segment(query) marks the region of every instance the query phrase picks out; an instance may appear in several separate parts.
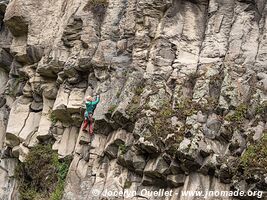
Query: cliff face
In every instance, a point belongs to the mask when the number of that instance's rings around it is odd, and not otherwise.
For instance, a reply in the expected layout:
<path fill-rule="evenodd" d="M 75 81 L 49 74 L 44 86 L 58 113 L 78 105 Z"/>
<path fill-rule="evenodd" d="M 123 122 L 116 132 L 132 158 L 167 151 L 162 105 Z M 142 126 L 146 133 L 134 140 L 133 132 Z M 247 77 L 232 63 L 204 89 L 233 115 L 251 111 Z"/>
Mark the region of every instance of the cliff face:
<path fill-rule="evenodd" d="M 1 27 L 0 34 L 0 147 L 1 151 L 0 176 L 0 199 L 17 199 L 16 182 L 13 177 L 14 169 L 18 161 L 23 162 L 31 147 L 40 142 L 53 141 L 53 148 L 62 158 L 73 154 L 73 160 L 69 169 L 63 199 L 67 200 L 100 199 L 100 195 L 94 195 L 95 191 L 115 190 L 122 191 L 127 189 L 138 193 L 143 189 L 155 190 L 159 188 L 172 189 L 177 192 L 189 190 L 217 190 L 221 191 L 233 189 L 247 190 L 251 189 L 267 191 L 267 152 L 266 148 L 267 78 L 266 68 L 267 64 L 267 4 L 265 0 L 115 0 L 109 2 L 101 0 L 43 0 L 0 0 Z M 93 138 L 80 130 L 84 109 L 83 100 L 85 95 L 101 94 L 101 101 L 95 112 L 95 133 Z M 171 199 L 196 199 L 175 195 Z M 137 198 L 160 198 L 141 195 Z"/>

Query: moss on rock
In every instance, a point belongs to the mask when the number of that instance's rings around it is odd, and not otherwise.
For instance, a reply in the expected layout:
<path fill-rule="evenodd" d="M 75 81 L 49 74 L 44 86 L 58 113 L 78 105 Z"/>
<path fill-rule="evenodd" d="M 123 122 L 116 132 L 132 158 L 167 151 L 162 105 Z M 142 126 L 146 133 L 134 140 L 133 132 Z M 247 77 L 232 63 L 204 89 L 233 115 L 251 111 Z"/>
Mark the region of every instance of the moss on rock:
<path fill-rule="evenodd" d="M 129 116 L 132 121 L 134 121 L 138 118 L 141 116 L 139 116 L 142 109 L 144 109 L 144 106 L 146 105 L 140 105 L 141 97 L 141 95 L 144 89 L 144 85 L 143 84 L 139 85 L 136 89 L 135 87 L 134 94 L 134 95 L 129 105 L 128 107 L 127 105 L 126 112 Z"/>
<path fill-rule="evenodd" d="M 55 125 L 57 123 L 58 119 L 56 116 L 54 112 L 53 113 L 51 109 L 49 112 L 49 117 L 53 125 Z"/>
<path fill-rule="evenodd" d="M 163 102 L 163 104 L 160 110 L 161 111 L 156 112 L 155 116 L 152 118 L 154 118 L 154 122 L 152 127 L 150 127 L 150 130 L 152 134 L 153 135 L 151 135 L 154 139 L 156 135 L 156 138 L 160 137 L 165 138 L 168 134 L 173 132 L 171 121 L 171 117 L 175 114 L 174 113 L 172 109 L 171 104 L 170 102 Z"/>
<path fill-rule="evenodd" d="M 241 157 L 241 165 L 243 166 L 245 175 L 248 176 L 253 173 L 255 173 L 255 169 L 256 169 L 264 173 L 267 173 L 267 133 L 266 131 L 260 141 L 254 144 L 249 145 L 247 149 Z"/>
<path fill-rule="evenodd" d="M 64 184 L 65 180 L 71 160 L 70 158 L 66 158 L 61 161 L 58 158 L 58 154 L 52 150 L 51 145 L 37 145 L 31 149 L 29 153 L 26 158 L 25 162 L 19 163 L 15 170 L 15 178 L 18 180 L 19 186 L 20 199 L 23 200 L 51 199 L 52 200 L 60 200 L 62 197 L 64 189 Z"/>
<path fill-rule="evenodd" d="M 258 115 L 259 115 L 264 119 L 266 120 L 267 116 L 267 101 L 264 101 L 264 102 L 258 105 L 257 106 L 255 110 L 255 114 Z"/>
<path fill-rule="evenodd" d="M 184 100 L 180 102 L 182 103 L 176 104 L 175 109 L 175 115 L 181 120 L 185 120 L 186 118 L 195 114 L 200 110 L 203 112 L 206 112 L 207 106 L 205 105 L 200 105 L 199 103 L 195 102 L 194 102 L 190 99 L 184 99 Z"/>
<path fill-rule="evenodd" d="M 119 150 L 123 156 L 126 152 L 127 152 L 128 148 L 125 144 L 120 144 L 119 146 Z"/>
<path fill-rule="evenodd" d="M 241 105 L 237 106 L 233 114 L 229 115 L 225 117 L 225 120 L 236 123 L 242 123 L 246 117 L 248 107 L 246 106 L 248 105 L 243 104 L 239 104 Z"/>

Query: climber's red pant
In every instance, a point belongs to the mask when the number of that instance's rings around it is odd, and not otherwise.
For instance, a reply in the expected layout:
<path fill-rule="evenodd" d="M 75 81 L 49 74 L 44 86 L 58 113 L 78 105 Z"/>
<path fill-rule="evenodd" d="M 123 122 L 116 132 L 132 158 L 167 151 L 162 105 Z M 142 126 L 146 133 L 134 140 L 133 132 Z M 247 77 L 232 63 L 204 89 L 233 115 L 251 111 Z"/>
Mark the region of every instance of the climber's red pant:
<path fill-rule="evenodd" d="M 89 115 L 88 119 L 87 116 L 84 120 L 84 124 L 82 130 L 85 131 L 86 131 L 86 129 L 88 125 L 89 122 L 89 132 L 92 136 L 93 132 L 93 119 L 92 114 L 89 114 Z"/>

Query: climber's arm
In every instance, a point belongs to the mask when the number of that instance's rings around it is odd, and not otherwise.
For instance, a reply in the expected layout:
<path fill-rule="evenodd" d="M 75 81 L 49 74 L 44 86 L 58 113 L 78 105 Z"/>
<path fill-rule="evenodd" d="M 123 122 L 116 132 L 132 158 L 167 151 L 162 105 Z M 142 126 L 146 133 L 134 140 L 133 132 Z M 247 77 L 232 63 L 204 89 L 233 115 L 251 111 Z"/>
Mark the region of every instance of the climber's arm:
<path fill-rule="evenodd" d="M 100 96 L 98 95 L 95 101 L 92 102 L 92 105 L 95 105 L 99 103 L 100 101 Z"/>

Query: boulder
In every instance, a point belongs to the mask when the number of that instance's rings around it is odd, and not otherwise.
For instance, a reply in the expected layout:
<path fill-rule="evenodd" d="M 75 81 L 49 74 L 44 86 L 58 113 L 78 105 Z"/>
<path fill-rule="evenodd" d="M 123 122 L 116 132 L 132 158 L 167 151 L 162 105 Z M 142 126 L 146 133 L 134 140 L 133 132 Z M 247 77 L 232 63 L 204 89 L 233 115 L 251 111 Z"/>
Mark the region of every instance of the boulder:
<path fill-rule="evenodd" d="M 1 13 L 5 13 L 6 8 L 9 2 L 9 0 L 2 0 L 0 3 L 0 11 Z"/>
<path fill-rule="evenodd" d="M 203 129 L 204 133 L 207 138 L 213 139 L 217 136 L 219 136 L 220 126 L 221 128 L 221 122 L 218 118 L 217 115 L 214 114 L 210 116 L 209 117 L 206 124 Z"/>
<path fill-rule="evenodd" d="M 81 159 L 78 163 L 76 170 L 76 172 L 78 176 L 78 177 L 82 179 L 86 177 L 88 172 L 88 164 L 85 160 Z"/>
<path fill-rule="evenodd" d="M 221 164 L 220 168 L 218 172 L 218 176 L 221 182 L 227 184 L 231 183 L 232 179 L 233 176 L 237 174 L 238 165 L 239 163 L 239 159 L 231 156 L 231 157 L 228 158 L 227 162 Z"/>
<path fill-rule="evenodd" d="M 172 161 L 169 167 L 169 171 L 172 172 L 170 173 L 174 175 L 183 173 L 183 170 L 182 170 L 180 165 L 177 161 L 173 160 Z"/>
<path fill-rule="evenodd" d="M 79 144 L 83 145 L 87 145 L 91 142 L 91 138 L 89 134 L 87 132 L 81 131 L 80 131 L 78 139 Z"/>
<path fill-rule="evenodd" d="M 18 199 L 18 195 L 14 194 L 13 194 L 16 190 L 17 184 L 15 178 L 14 180 L 14 175 L 15 169 L 17 165 L 18 161 L 16 158 L 8 158 L 4 159 L 1 159 L 0 166 L 0 199 L 9 199 L 9 197 L 16 199 Z M 11 195 L 12 194 L 14 195 Z"/>
<path fill-rule="evenodd" d="M 103 115 L 102 116 L 98 116 L 94 115 L 94 132 L 97 133 L 107 135 L 111 132 L 114 131 L 113 124 L 112 122 Z M 95 112 L 97 112 L 96 110 Z"/>
<path fill-rule="evenodd" d="M 56 78 L 58 73 L 62 71 L 65 63 L 68 58 L 69 53 L 66 50 L 65 52 L 65 48 L 60 47 L 58 48 L 53 48 L 53 50 L 49 52 L 51 53 L 44 55 L 39 62 L 37 67 L 36 72 L 45 77 L 47 77 Z"/>
<path fill-rule="evenodd" d="M 167 186 L 167 182 L 164 180 L 159 178 L 155 178 L 154 176 L 154 178 L 144 175 L 143 174 L 142 182 L 141 182 L 143 186 L 152 186 L 161 187 L 165 187 Z"/>
<path fill-rule="evenodd" d="M 9 113 L 7 112 L 9 112 L 7 108 L 8 107 L 4 107 L 0 108 L 0 148 L 1 150 L 4 146 L 5 139 L 6 135 L 7 117 Z"/>
<path fill-rule="evenodd" d="M 170 187 L 179 187 L 184 185 L 185 180 L 186 176 L 183 174 L 180 174 L 176 175 L 168 175 L 167 178 L 167 182 Z"/>
<path fill-rule="evenodd" d="M 20 149 L 20 146 L 16 146 L 12 148 L 12 154 L 15 158 L 19 158 L 20 151 L 19 153 Z"/>
<path fill-rule="evenodd" d="M 181 142 L 179 147 L 176 153 L 176 158 L 180 161 L 181 165 L 181 167 L 184 171 L 189 172 L 194 171 L 200 168 L 203 162 L 203 158 L 200 153 L 200 149 L 198 149 L 198 144 L 197 142 L 193 140 L 193 142 L 190 140 L 186 138 L 183 138 L 185 139 Z"/>
<path fill-rule="evenodd" d="M 43 108 L 43 104 L 44 103 L 40 102 L 33 101 L 30 106 L 31 111 L 34 112 L 41 112 Z"/>
<path fill-rule="evenodd" d="M 83 107 L 84 107 L 83 103 L 84 99 L 85 91 L 84 89 L 75 88 L 73 89 L 72 89 L 69 95 L 68 100 L 67 108 L 68 112 L 72 114 L 74 113 L 78 113 L 80 114 L 82 106 Z"/>
<path fill-rule="evenodd" d="M 18 98 L 14 103 L 11 109 L 7 126 L 6 133 L 6 142 L 8 146 L 13 147 L 19 145 L 20 141 L 20 140 L 19 136 L 22 129 L 26 130 L 24 127 L 30 114 L 29 112 L 30 100 L 31 99 L 26 99 Z M 29 134 L 26 132 L 24 132 L 23 137 L 25 140 L 25 134 Z M 33 113 L 31 116 L 31 120 L 33 120 Z M 32 129 L 29 124 L 28 128 L 29 127 L 32 131 Z M 36 124 L 34 121 L 33 123 L 36 125 Z"/>
<path fill-rule="evenodd" d="M 30 139 L 38 129 L 41 116 L 41 112 L 33 113 L 35 112 L 30 112 L 24 125 L 22 129 L 20 130 L 19 135 L 20 141 L 23 141 L 30 140 Z"/>
<path fill-rule="evenodd" d="M 213 151 L 211 146 L 204 141 L 202 139 L 198 144 L 201 156 L 204 158 L 210 155 Z"/>
<path fill-rule="evenodd" d="M 25 97 L 29 97 L 29 98 L 33 97 L 33 92 L 31 87 L 31 83 L 30 85 L 29 81 L 27 81 L 23 88 L 23 94 Z"/>
<path fill-rule="evenodd" d="M 118 151 L 119 147 L 118 146 L 114 144 L 111 144 L 109 145 L 105 148 L 104 153 L 111 159 L 117 158 Z"/>
<path fill-rule="evenodd" d="M 22 144 L 20 144 L 19 147 L 19 160 L 22 162 L 24 162 L 30 150 L 28 149 L 30 148 L 28 148 Z"/>
<path fill-rule="evenodd" d="M 137 152 L 134 151 L 130 149 L 126 153 L 122 152 L 120 152 L 120 154 L 118 158 L 118 164 L 119 164 L 129 169 L 129 170 L 141 175 L 143 174 L 143 171 L 146 165 L 146 161 L 143 155 L 138 155 Z"/>
<path fill-rule="evenodd" d="M 11 2 L 11 4 L 9 4 L 8 8 L 7 8 L 5 16 L 4 21 L 7 26 L 12 34 L 16 37 L 27 35 L 29 23 L 25 16 L 22 14 L 18 5 L 16 5 L 16 2 Z"/>
<path fill-rule="evenodd" d="M 133 162 L 133 156 L 136 154 L 130 149 L 131 150 L 124 149 L 122 152 L 122 149 L 119 149 L 119 152 L 117 162 L 118 164 L 127 168 L 128 170 L 133 171 L 134 171 Z"/>
<path fill-rule="evenodd" d="M 132 134 L 126 132 L 125 130 L 120 129 L 117 131 L 115 131 L 108 135 L 105 150 L 104 152 L 111 158 L 116 158 L 117 156 L 118 150 L 120 146 L 125 146 L 128 144 L 126 143 L 131 143 L 132 139 Z"/>
<path fill-rule="evenodd" d="M 259 122 L 259 124 L 254 128 L 255 134 L 253 136 L 253 140 L 255 141 L 259 141 L 262 137 L 264 133 L 264 123 L 263 122 Z"/>
<path fill-rule="evenodd" d="M 76 142 L 78 135 L 78 128 L 74 127 L 69 127 L 64 130 L 61 140 L 58 147 L 58 153 L 61 157 L 65 157 L 71 155 L 74 151 Z"/>
<path fill-rule="evenodd" d="M 51 82 L 52 83 L 45 83 L 41 85 L 41 88 L 43 92 L 42 93 L 44 97 L 51 100 L 55 100 L 57 96 L 58 90 L 58 89 L 55 83 Z"/>
<path fill-rule="evenodd" d="M 146 165 L 146 161 L 144 157 L 145 156 L 139 155 L 134 154 L 133 159 L 132 157 L 132 161 L 133 165 L 132 163 L 135 172 L 139 174 L 143 174 L 142 173 Z"/>
<path fill-rule="evenodd" d="M 61 87 L 59 88 L 57 96 L 54 104 L 52 109 L 54 114 L 56 118 L 63 122 L 71 122 L 71 119 L 70 114 L 67 110 L 67 106 L 70 93 L 70 89 L 65 87 L 63 86 L 65 85 L 61 85 Z"/>
<path fill-rule="evenodd" d="M 53 100 L 45 99 L 47 98 L 43 97 L 43 108 L 40 120 L 39 126 L 37 132 L 37 138 L 40 140 L 45 140 L 52 136 L 52 133 L 50 132 L 51 126 L 52 128 L 52 123 L 56 122 L 55 121 L 53 122 L 51 121 L 55 120 L 51 114 L 52 109 L 54 102 Z"/>
<path fill-rule="evenodd" d="M 66 27 L 64 30 L 61 40 L 62 40 L 64 45 L 67 47 L 72 48 L 74 46 L 75 42 L 75 40 L 79 40 L 81 38 L 80 33 L 82 30 L 83 21 L 79 17 L 75 16 L 70 18 Z"/>
<path fill-rule="evenodd" d="M 90 153 L 96 155 L 100 156 L 104 150 L 106 145 L 106 140 L 107 140 L 105 135 L 99 134 L 95 134 L 91 141 L 91 146 Z"/>
<path fill-rule="evenodd" d="M 0 67 L 6 70 L 7 71 L 11 70 L 10 69 L 11 64 L 13 60 L 13 57 L 5 50 L 1 48 L 0 51 Z"/>
<path fill-rule="evenodd" d="M 28 59 L 28 62 L 31 64 L 36 63 L 40 61 L 43 55 L 44 50 L 42 46 L 38 45 L 27 45 L 26 50 L 27 55 Z"/>
<path fill-rule="evenodd" d="M 143 151 L 148 153 L 154 156 L 158 155 L 160 151 L 157 145 L 156 145 L 151 142 L 146 140 L 146 142 L 144 137 L 140 137 L 137 143 L 136 142 L 136 147 Z"/>
<path fill-rule="evenodd" d="M 166 176 L 166 174 L 168 170 L 169 166 L 162 157 L 157 157 L 159 158 L 152 159 L 148 161 L 145 167 L 144 171 L 144 175 L 148 176 L 149 177 L 156 178 L 160 178 Z"/>
<path fill-rule="evenodd" d="M 80 117 L 80 118 L 75 115 L 72 114 L 75 114 L 82 115 L 81 110 L 82 112 L 82 107 L 84 107 L 83 103 L 84 97 L 84 93 L 85 93 L 84 89 L 76 88 L 72 89 L 65 85 L 61 85 L 58 91 L 58 92 L 53 108 L 53 113 L 57 119 L 65 123 L 74 123 L 79 124 L 81 123 L 83 118 Z"/>
<path fill-rule="evenodd" d="M 96 51 L 94 56 L 91 61 L 94 66 L 100 68 L 107 68 L 110 64 L 113 58 L 116 57 L 116 43 L 110 40 L 107 40 L 100 42 L 98 47 Z"/>
<path fill-rule="evenodd" d="M 132 134 L 125 131 L 126 130 L 120 129 L 118 130 L 113 132 L 109 134 L 107 138 L 107 142 L 106 144 L 107 146 L 111 144 L 114 144 L 118 146 L 123 144 L 130 143 L 128 144 L 132 143 L 133 139 Z"/>
<path fill-rule="evenodd" d="M 209 156 L 204 160 L 203 164 L 200 169 L 200 172 L 206 175 L 214 175 L 216 169 L 220 167 L 220 163 L 221 164 L 219 159 L 219 155 L 215 154 Z"/>

